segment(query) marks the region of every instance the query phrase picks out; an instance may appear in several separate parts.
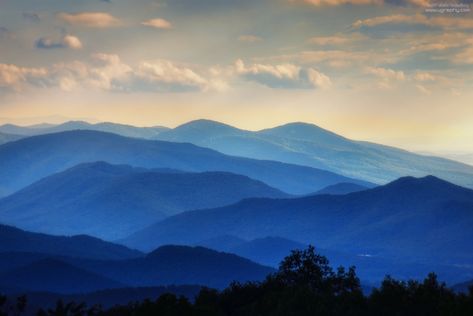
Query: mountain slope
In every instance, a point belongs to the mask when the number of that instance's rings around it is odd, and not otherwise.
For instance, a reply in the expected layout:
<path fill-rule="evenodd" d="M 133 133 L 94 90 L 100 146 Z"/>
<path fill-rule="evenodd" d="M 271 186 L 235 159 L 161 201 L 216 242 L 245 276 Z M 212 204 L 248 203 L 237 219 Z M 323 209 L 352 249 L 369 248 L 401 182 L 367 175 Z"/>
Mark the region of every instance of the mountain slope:
<path fill-rule="evenodd" d="M 0 221 L 6 224 L 12 225 L 28 230 L 58 235 L 86 234 L 109 240 L 119 239 L 145 227 L 151 223 L 190 209 L 210 208 L 231 204 L 246 198 L 257 197 L 283 198 L 289 196 L 262 183 L 243 176 L 222 172 L 189 173 L 168 171 L 164 172 L 124 166 L 111 165 L 103 162 L 81 164 L 65 171 L 48 177 L 0 201 Z"/>
<path fill-rule="evenodd" d="M 0 132 L 0 145 L 8 142 L 17 140 L 21 138 L 22 138 L 22 136 L 13 134 L 4 133 Z"/>
<path fill-rule="evenodd" d="M 11 133 L 26 136 L 31 136 L 68 131 L 77 130 L 92 130 L 113 133 L 128 137 L 151 139 L 157 137 L 158 134 L 164 131 L 168 130 L 168 128 L 159 126 L 153 127 L 137 127 L 129 125 L 105 122 L 93 124 L 83 121 L 70 121 L 62 124 L 54 125 L 48 125 L 48 124 L 36 126 L 19 126 L 11 124 L 8 124 L 0 126 L 0 132 Z"/>
<path fill-rule="evenodd" d="M 358 253 L 347 253 L 330 249 L 324 249 L 317 247 L 316 251 L 329 259 L 331 266 L 335 268 L 341 266 L 355 266 L 358 277 L 362 280 L 362 284 L 378 286 L 384 278 L 388 274 L 397 279 L 403 280 L 414 279 L 421 280 L 430 272 L 435 271 L 441 280 L 454 284 L 470 276 L 472 272 L 471 267 L 445 264 L 441 264 L 437 262 L 416 262 L 408 258 L 395 259 L 391 258 L 384 258 L 380 256 L 374 256 Z M 306 249 L 307 245 L 283 238 L 279 237 L 265 237 L 247 241 L 233 237 L 233 243 L 229 244 L 225 242 L 231 238 L 228 236 L 217 237 L 212 239 L 210 244 L 205 241 L 196 243 L 209 248 L 236 254 L 249 259 L 260 264 L 277 267 L 281 261 L 295 249 Z M 218 243 L 219 239 L 224 242 Z"/>
<path fill-rule="evenodd" d="M 150 253 L 144 258 L 116 261 L 75 260 L 69 263 L 76 265 L 82 269 L 134 286 L 181 285 L 188 284 L 203 285 L 216 288 L 223 288 L 233 281 L 240 281 L 240 282 L 261 280 L 274 270 L 233 254 L 219 252 L 201 247 L 175 246 L 163 246 Z"/>
<path fill-rule="evenodd" d="M 337 183 L 339 184 L 331 185 L 325 188 L 314 193 L 315 194 L 324 194 L 341 195 L 360 191 L 368 189 L 368 187 L 356 184 L 350 183 Z"/>
<path fill-rule="evenodd" d="M 189 144 L 184 144 L 128 138 L 112 134 L 93 131 L 72 131 L 31 137 L 8 143 L 0 146 L 0 190 L 12 192 L 28 185 L 44 177 L 66 169 L 83 162 L 104 161 L 115 164 L 127 164 L 139 167 L 152 168 L 169 168 L 195 172 L 204 171 L 224 171 L 244 175 L 254 179 L 262 181 L 275 188 L 291 194 L 305 194 L 317 191 L 329 185 L 341 182 L 351 182 L 363 185 L 365 182 L 347 178 L 327 171 L 270 161 L 255 160 L 246 158 L 227 156 L 212 150 L 199 147 Z"/>
<path fill-rule="evenodd" d="M 123 287 L 124 285 L 104 277 L 78 268 L 55 259 L 44 259 L 25 266 L 6 272 L 0 275 L 0 285 L 8 287 L 13 287 L 22 289 L 28 291 L 44 291 L 56 293 L 83 293 L 105 289 Z"/>
<path fill-rule="evenodd" d="M 226 154 L 259 159 L 269 159 L 329 170 L 343 175 L 381 184 L 391 181 L 403 176 L 415 176 L 419 177 L 432 174 L 457 184 L 473 188 L 473 166 L 441 158 L 425 156 L 399 149 L 367 142 L 354 141 L 343 137 L 314 125 L 305 123 L 292 123 L 277 127 L 254 132 L 237 129 L 221 123 L 205 120 L 199 120 L 184 124 L 174 129 L 162 132 L 158 135 L 157 139 L 181 142 L 190 142 L 200 146 L 211 148 Z"/>
<path fill-rule="evenodd" d="M 22 252 L 39 253 L 58 256 L 65 256 L 106 260 L 115 260 L 135 258 L 142 255 L 140 252 L 129 249 L 123 246 L 110 243 L 91 237 L 83 235 L 70 237 L 54 236 L 28 232 L 12 227 L 0 225 L 0 253 L 9 252 Z"/>
<path fill-rule="evenodd" d="M 303 243 L 312 243 L 322 248 L 333 249 L 354 254 L 364 254 L 416 260 L 434 260 L 454 264 L 464 264 L 473 263 L 473 246 L 470 241 L 473 237 L 473 191 L 430 176 L 418 179 L 410 177 L 402 178 L 384 186 L 345 195 L 318 195 L 301 198 L 276 200 L 268 199 L 249 199 L 227 207 L 196 212 L 186 212 L 157 223 L 125 239 L 125 244 L 144 249 L 149 249 L 161 244 L 173 243 L 188 244 L 225 235 L 229 235 L 248 240 L 270 236 L 277 236 Z"/>

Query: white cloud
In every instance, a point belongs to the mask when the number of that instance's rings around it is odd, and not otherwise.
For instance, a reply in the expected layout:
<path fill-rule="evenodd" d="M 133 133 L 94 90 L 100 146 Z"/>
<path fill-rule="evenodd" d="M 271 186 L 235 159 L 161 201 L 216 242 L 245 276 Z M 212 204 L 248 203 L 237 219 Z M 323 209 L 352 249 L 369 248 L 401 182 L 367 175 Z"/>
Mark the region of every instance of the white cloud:
<path fill-rule="evenodd" d="M 7 64 L 0 64 L 0 87 L 9 90 L 19 91 L 29 84 L 40 84 L 46 77 L 47 79 L 48 71 L 44 68 L 39 68 L 19 67 L 15 65 Z"/>
<path fill-rule="evenodd" d="M 435 76 L 430 73 L 426 72 L 416 72 L 416 74 L 414 76 L 414 80 L 422 82 L 430 81 L 434 81 L 436 80 Z"/>
<path fill-rule="evenodd" d="M 392 69 L 379 67 L 369 67 L 367 68 L 366 69 L 366 73 L 374 75 L 383 80 L 387 81 L 392 80 L 399 81 L 403 81 L 406 79 L 405 75 L 403 71 L 396 71 Z"/>
<path fill-rule="evenodd" d="M 71 35 L 67 35 L 58 40 L 54 40 L 48 37 L 44 37 L 37 40 L 36 43 L 36 47 L 39 48 L 44 49 L 65 48 L 76 49 L 81 49 L 83 46 L 81 42 L 78 37 Z"/>
<path fill-rule="evenodd" d="M 70 35 L 66 35 L 63 39 L 63 43 L 68 47 L 74 49 L 81 49 L 83 45 L 82 44 L 78 37 Z"/>
<path fill-rule="evenodd" d="M 160 29 L 170 29 L 172 28 L 172 24 L 167 20 L 160 18 L 154 18 L 156 19 L 151 19 L 143 22 L 140 24 L 147 26 Z"/>
<path fill-rule="evenodd" d="M 428 17 L 422 14 L 409 15 L 398 14 L 394 15 L 380 16 L 362 20 L 358 20 L 352 24 L 352 27 L 359 28 L 363 26 L 372 27 L 385 24 L 398 24 L 421 25 L 429 26 L 434 27 L 441 27 L 445 29 L 473 29 L 473 19 L 458 17 L 436 16 L 432 17 Z"/>
<path fill-rule="evenodd" d="M 309 43 L 323 46 L 328 45 L 341 45 L 346 44 L 352 41 L 353 40 L 348 37 L 342 36 L 321 36 L 317 37 L 313 37 L 308 40 Z"/>
<path fill-rule="evenodd" d="M 240 59 L 235 62 L 234 68 L 236 74 L 248 80 L 257 82 L 272 88 L 295 89 L 300 88 L 304 89 L 325 88 L 323 89 L 330 87 L 332 83 L 329 77 L 312 68 L 305 68 L 292 64 L 280 64 L 276 65 L 264 64 L 255 64 L 247 65 Z"/>
<path fill-rule="evenodd" d="M 303 3 L 316 6 L 337 6 L 349 4 L 350 5 L 381 5 L 387 3 L 385 0 L 289 0 L 290 2 L 299 3 Z M 422 7 L 426 7 L 430 6 L 432 2 L 429 0 L 406 0 L 400 2 L 399 5 L 409 4 L 413 6 Z M 390 4 L 397 5 L 392 2 L 387 2 Z"/>
<path fill-rule="evenodd" d="M 56 16 L 60 19 L 70 24 L 96 28 L 104 28 L 119 25 L 119 20 L 115 17 L 108 13 L 104 12 L 81 12 L 79 13 L 60 13 Z"/>
<path fill-rule="evenodd" d="M 364 5 L 381 4 L 384 2 L 381 0 L 302 0 L 296 1 L 298 0 L 292 0 L 292 2 L 301 2 L 312 5 L 317 6 L 336 6 L 348 4 L 355 5 Z"/>
<path fill-rule="evenodd" d="M 148 88 L 152 90 L 208 90 L 208 80 L 188 67 L 176 65 L 170 61 L 164 60 L 158 60 L 153 62 L 142 62 L 138 68 L 135 75 L 141 84 L 149 84 Z"/>

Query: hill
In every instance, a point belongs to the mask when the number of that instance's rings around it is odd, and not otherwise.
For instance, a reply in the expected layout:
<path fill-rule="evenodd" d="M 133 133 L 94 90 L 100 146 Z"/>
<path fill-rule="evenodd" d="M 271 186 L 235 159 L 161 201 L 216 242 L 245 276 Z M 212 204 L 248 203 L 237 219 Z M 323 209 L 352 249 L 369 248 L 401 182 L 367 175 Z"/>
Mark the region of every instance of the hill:
<path fill-rule="evenodd" d="M 137 127 L 128 125 L 106 122 L 93 124 L 83 121 L 69 121 L 59 125 L 44 124 L 29 126 L 20 126 L 11 124 L 7 124 L 0 126 L 0 132 L 11 133 L 26 136 L 31 136 L 68 131 L 77 130 L 92 130 L 112 133 L 128 137 L 142 138 L 151 139 L 156 137 L 160 133 L 167 130 L 168 128 L 159 126 L 151 127 Z"/>
<path fill-rule="evenodd" d="M 55 259 L 44 259 L 25 266 L 6 272 L 0 275 L 0 283 L 2 286 L 19 288 L 25 291 L 44 291 L 56 293 L 83 293 L 105 289 L 123 287 L 123 284 L 114 281 L 78 268 Z"/>
<path fill-rule="evenodd" d="M 58 235 L 66 235 L 85 234 L 109 240 L 122 238 L 154 222 L 190 209 L 211 208 L 231 204 L 246 198 L 255 197 L 264 197 L 281 198 L 289 196 L 263 183 L 244 176 L 222 172 L 189 173 L 168 171 L 164 172 L 108 164 L 103 162 L 81 164 L 65 171 L 45 178 L 10 196 L 0 200 L 0 220 L 4 223 L 28 230 Z"/>
<path fill-rule="evenodd" d="M 76 293 L 67 289 L 67 285 L 75 279 L 66 276 L 74 268 L 80 276 L 85 272 L 116 282 L 103 288 L 142 287 L 177 285 L 199 285 L 217 288 L 224 288 L 234 281 L 244 282 L 262 280 L 275 269 L 261 265 L 236 255 L 217 251 L 201 247 L 173 246 L 162 246 L 144 257 L 122 260 L 101 260 L 78 258 L 63 256 L 48 256 L 44 254 L 20 253 L 0 253 L 0 259 L 7 261 L 0 263 L 0 287 L 20 288 L 19 290 L 41 291 L 61 293 Z M 55 270 L 59 270 L 57 278 L 51 275 Z M 58 286 L 57 291 L 49 286 Z M 51 282 L 47 281 L 47 276 L 51 276 Z M 29 278 L 33 283 L 27 284 Z M 90 285 L 96 284 L 92 280 Z M 44 283 L 41 287 L 41 279 Z M 95 285 L 96 289 L 100 288 Z"/>
<path fill-rule="evenodd" d="M 368 187 L 352 183 L 337 183 L 339 184 L 332 185 L 325 188 L 316 192 L 316 193 L 313 194 L 324 194 L 341 195 L 355 192 L 362 191 L 368 189 Z"/>
<path fill-rule="evenodd" d="M 127 245 L 146 250 L 161 244 L 175 243 L 190 244 L 224 235 L 229 235 L 248 240 L 270 236 L 277 236 L 303 243 L 311 243 L 326 249 L 334 249 L 351 254 L 357 254 L 423 262 L 434 262 L 454 265 L 469 264 L 473 263 L 473 245 L 469 242 L 473 237 L 473 232 L 470 228 L 473 224 L 473 191 L 457 186 L 434 177 L 430 176 L 423 178 L 402 178 L 387 185 L 345 195 L 318 195 L 293 199 L 249 199 L 230 206 L 196 212 L 186 212 L 159 222 L 131 236 L 123 241 Z"/>
<path fill-rule="evenodd" d="M 459 185 L 473 188 L 473 166 L 442 158 L 420 155 L 396 148 L 372 143 L 351 140 L 312 124 L 302 123 L 291 123 L 273 128 L 253 132 L 239 129 L 218 122 L 206 120 L 196 120 L 158 134 L 157 139 L 179 142 L 190 142 L 199 146 L 210 148 L 226 154 L 257 159 L 270 159 L 287 163 L 303 165 L 332 171 L 339 174 L 379 184 L 383 184 L 404 176 L 413 176 L 420 177 L 428 175 L 434 175 Z"/>
<path fill-rule="evenodd" d="M 0 132 L 0 145 L 8 142 L 17 140 L 23 137 L 19 135 L 17 135 L 4 133 Z"/>
<path fill-rule="evenodd" d="M 267 161 L 228 156 L 209 149 L 202 148 L 191 144 L 175 143 L 128 138 L 113 134 L 93 131 L 73 131 L 30 137 L 5 144 L 0 146 L 0 190 L 13 192 L 26 186 L 42 178 L 84 162 L 105 161 L 114 164 L 128 164 L 136 167 L 153 168 L 168 168 L 194 172 L 213 171 L 223 171 L 244 175 L 263 182 L 275 188 L 291 194 L 305 194 L 317 191 L 329 185 L 341 182 L 351 182 L 363 185 L 365 182 L 347 178 L 328 171 L 271 161 Z"/>
<path fill-rule="evenodd" d="M 45 234 L 27 232 L 16 228 L 3 225 L 0 225 L 0 253 L 11 252 L 23 252 L 38 253 L 57 256 L 65 256 L 103 260 L 115 260 L 135 258 L 143 255 L 138 251 L 129 249 L 123 246 L 103 241 L 99 239 L 83 235 L 69 237 L 45 235 Z M 11 257 L 8 261 L 12 261 Z"/>
<path fill-rule="evenodd" d="M 74 263 L 82 268 L 132 286 L 141 287 L 164 285 L 181 285 L 190 284 L 203 285 L 216 288 L 223 288 L 233 281 L 263 280 L 267 274 L 274 272 L 272 268 L 260 265 L 249 260 L 236 255 L 216 251 L 201 247 L 195 247 L 166 245 L 159 248 L 148 254 L 145 258 L 117 261 L 101 261 L 81 260 Z"/>

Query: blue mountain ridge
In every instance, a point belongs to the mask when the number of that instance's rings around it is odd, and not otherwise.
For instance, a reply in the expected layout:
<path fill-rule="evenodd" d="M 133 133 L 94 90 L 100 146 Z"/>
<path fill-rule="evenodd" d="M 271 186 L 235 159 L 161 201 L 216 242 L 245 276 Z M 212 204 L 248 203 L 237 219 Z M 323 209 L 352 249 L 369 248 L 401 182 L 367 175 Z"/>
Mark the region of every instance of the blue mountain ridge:
<path fill-rule="evenodd" d="M 209 149 L 202 148 L 191 144 L 174 143 L 161 141 L 154 141 L 124 137 L 108 133 L 82 130 L 34 136 L 0 145 L 0 190 L 11 193 L 47 176 L 85 162 L 104 161 L 113 164 L 128 164 L 136 167 L 153 168 L 168 168 L 194 172 L 213 171 L 224 171 L 244 175 L 263 182 L 273 187 L 290 194 L 305 194 L 317 191 L 329 185 L 344 182 L 350 182 L 364 185 L 366 182 L 341 176 L 328 171 L 271 161 L 228 156 Z"/>
<path fill-rule="evenodd" d="M 0 221 L 6 224 L 13 225 L 27 230 L 58 235 L 68 235 L 85 234 L 109 240 L 122 238 L 154 222 L 190 209 L 211 208 L 231 204 L 245 198 L 254 197 L 263 197 L 282 198 L 290 196 L 263 183 L 244 176 L 223 172 L 210 172 L 194 173 L 155 169 L 150 170 L 122 165 L 113 165 L 103 162 L 81 164 L 43 179 L 12 195 L 0 200 Z"/>
<path fill-rule="evenodd" d="M 362 254 L 421 262 L 434 262 L 453 265 L 473 263 L 473 245 L 469 242 L 473 237 L 473 191 L 447 182 L 432 176 L 421 178 L 406 177 L 380 187 L 344 195 L 318 195 L 292 199 L 269 199 L 257 198 L 244 200 L 233 205 L 215 209 L 192 211 L 168 218 L 132 235 L 121 241 L 126 245 L 144 250 L 150 249 L 162 244 L 190 244 L 224 235 L 228 235 L 247 240 L 272 236 L 277 236 L 306 244 L 311 243 L 326 249 L 334 249 L 351 254 Z"/>

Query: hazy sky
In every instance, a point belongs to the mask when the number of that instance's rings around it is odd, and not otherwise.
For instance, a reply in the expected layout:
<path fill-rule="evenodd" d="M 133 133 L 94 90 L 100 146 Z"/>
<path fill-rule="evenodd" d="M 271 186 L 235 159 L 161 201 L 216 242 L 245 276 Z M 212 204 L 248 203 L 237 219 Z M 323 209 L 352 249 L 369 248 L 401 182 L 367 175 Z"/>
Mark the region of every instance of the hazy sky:
<path fill-rule="evenodd" d="M 427 0 L 177 0 L 162 1 L 142 0 L 0 0 L 0 123 L 8 122 L 27 124 L 76 118 L 144 125 L 163 125 L 171 127 L 196 118 L 216 119 L 242 128 L 259 129 L 293 121 L 311 122 L 351 138 L 369 140 L 420 151 L 456 151 L 473 152 L 473 12 L 431 12 L 435 7 Z M 468 4 L 455 9 L 473 10 Z"/>

